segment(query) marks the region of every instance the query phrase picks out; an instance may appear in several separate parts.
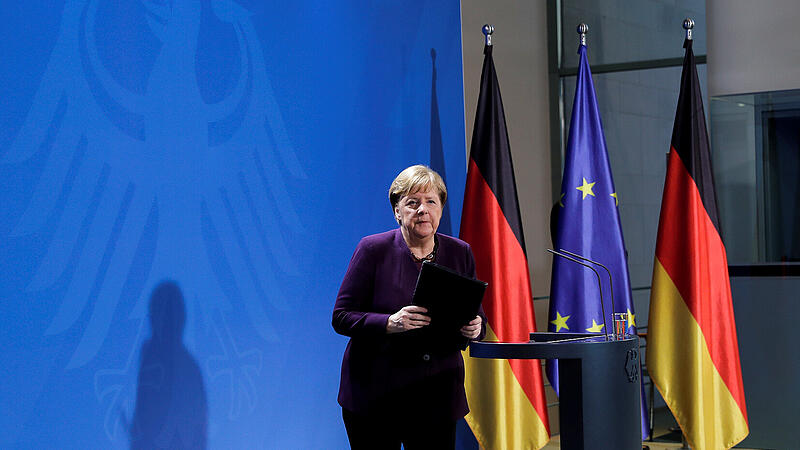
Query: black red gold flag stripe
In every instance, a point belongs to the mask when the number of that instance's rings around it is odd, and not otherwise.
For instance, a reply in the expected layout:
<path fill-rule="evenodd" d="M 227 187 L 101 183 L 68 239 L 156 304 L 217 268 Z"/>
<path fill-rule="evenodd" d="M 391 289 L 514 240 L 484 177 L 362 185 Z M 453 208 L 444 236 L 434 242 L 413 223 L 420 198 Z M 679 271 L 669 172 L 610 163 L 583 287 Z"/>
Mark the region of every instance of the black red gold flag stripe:
<path fill-rule="evenodd" d="M 721 236 L 714 186 L 709 144 L 691 40 L 687 39 L 679 97 L 669 156 L 658 232 L 648 325 L 647 367 L 652 379 L 674 415 L 692 448 L 731 448 L 748 435 L 748 425 L 725 249 Z"/>
<path fill-rule="evenodd" d="M 471 146 L 461 223 L 460 237 L 471 245 L 476 261 L 477 277 L 489 283 L 483 304 L 487 319 L 487 340 L 527 342 L 529 333 L 535 330 L 530 280 L 509 143 L 500 91 L 492 57 L 492 46 L 486 46 L 479 97 Z M 470 359 L 467 352 L 465 358 L 467 396 L 471 411 L 466 419 L 480 445 L 485 449 L 541 448 L 549 441 L 549 425 L 539 360 L 508 360 Z"/>

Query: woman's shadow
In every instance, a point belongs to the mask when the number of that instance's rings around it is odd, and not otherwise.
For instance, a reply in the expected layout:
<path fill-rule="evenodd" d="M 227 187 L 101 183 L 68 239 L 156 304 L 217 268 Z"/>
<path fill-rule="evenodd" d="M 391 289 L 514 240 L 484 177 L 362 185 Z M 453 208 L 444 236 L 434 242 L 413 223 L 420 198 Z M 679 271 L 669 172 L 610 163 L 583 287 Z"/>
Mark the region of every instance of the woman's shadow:
<path fill-rule="evenodd" d="M 137 380 L 136 403 L 133 417 L 130 424 L 130 449 L 205 449 L 207 442 L 207 399 L 202 375 L 198 364 L 183 344 L 182 338 L 186 317 L 186 311 L 182 293 L 174 281 L 161 281 L 152 292 L 149 305 L 149 316 L 151 327 L 151 337 L 142 344 L 140 365 Z"/>

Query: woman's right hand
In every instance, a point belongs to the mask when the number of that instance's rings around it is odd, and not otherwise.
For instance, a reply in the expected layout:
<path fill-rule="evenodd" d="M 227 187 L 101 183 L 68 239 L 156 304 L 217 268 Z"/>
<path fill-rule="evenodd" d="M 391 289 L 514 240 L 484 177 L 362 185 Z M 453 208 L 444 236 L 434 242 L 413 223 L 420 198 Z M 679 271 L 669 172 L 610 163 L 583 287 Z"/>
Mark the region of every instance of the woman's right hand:
<path fill-rule="evenodd" d="M 404 307 L 389 317 L 386 327 L 387 334 L 398 333 L 420 328 L 429 324 L 431 319 L 426 315 L 427 309 L 420 306 L 410 305 Z"/>

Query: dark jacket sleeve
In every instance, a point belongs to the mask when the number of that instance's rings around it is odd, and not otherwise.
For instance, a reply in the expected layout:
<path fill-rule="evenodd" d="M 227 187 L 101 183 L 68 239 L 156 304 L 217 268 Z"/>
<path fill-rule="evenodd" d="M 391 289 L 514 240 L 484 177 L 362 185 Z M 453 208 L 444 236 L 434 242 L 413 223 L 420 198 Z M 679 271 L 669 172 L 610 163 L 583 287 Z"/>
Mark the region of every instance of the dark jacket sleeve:
<path fill-rule="evenodd" d="M 357 247 L 352 257 L 335 302 L 332 319 L 332 326 L 337 333 L 351 337 L 378 335 L 386 335 L 386 325 L 390 314 L 377 313 L 369 311 L 373 308 L 375 270 L 376 266 L 373 253 L 367 243 L 363 239 Z"/>
<path fill-rule="evenodd" d="M 467 244 L 466 248 L 467 256 L 466 254 L 467 264 L 467 273 L 473 278 L 477 278 L 475 260 L 469 244 Z M 478 315 L 481 317 L 481 330 L 479 336 L 472 340 L 475 341 L 480 341 L 484 339 L 486 334 L 487 328 L 487 319 L 483 309 L 481 305 Z"/>

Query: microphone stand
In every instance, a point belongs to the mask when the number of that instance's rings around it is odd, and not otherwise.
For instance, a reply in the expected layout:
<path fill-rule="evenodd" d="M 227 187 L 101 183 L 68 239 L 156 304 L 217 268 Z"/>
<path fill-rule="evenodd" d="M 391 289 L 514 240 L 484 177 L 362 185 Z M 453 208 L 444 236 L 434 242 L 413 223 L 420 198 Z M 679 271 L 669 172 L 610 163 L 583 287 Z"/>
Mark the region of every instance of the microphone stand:
<path fill-rule="evenodd" d="M 590 269 L 595 274 L 597 278 L 600 297 L 601 308 L 603 323 L 603 327 L 605 334 L 606 341 L 609 341 L 608 331 L 604 309 L 604 304 L 603 300 L 602 287 L 599 273 L 591 266 L 573 257 L 559 251 L 556 251 L 552 249 L 545 249 L 549 252 L 555 255 L 568 260 L 576 263 Z"/>
<path fill-rule="evenodd" d="M 604 265 L 596 261 L 587 258 L 572 252 L 566 250 L 562 248 L 558 250 L 574 257 L 597 265 L 603 268 L 607 272 L 609 281 L 610 288 L 610 292 L 612 311 L 612 316 L 616 311 L 614 303 L 613 283 L 611 274 L 609 269 Z"/>

